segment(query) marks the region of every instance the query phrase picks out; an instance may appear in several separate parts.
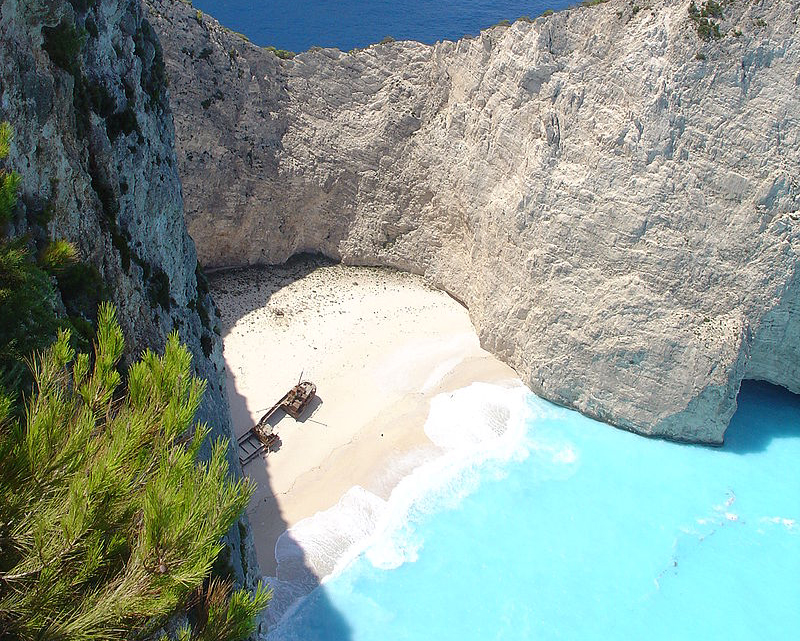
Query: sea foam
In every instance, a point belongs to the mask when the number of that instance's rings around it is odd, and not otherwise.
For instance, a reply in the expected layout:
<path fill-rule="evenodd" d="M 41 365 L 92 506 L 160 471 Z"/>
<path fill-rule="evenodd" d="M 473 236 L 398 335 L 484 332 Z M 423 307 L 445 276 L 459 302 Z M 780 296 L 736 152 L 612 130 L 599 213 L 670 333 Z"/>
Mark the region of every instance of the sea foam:
<path fill-rule="evenodd" d="M 510 387 L 475 382 L 466 388 L 433 397 L 424 430 L 433 444 L 432 453 L 398 483 L 386 500 L 359 486 L 350 488 L 336 505 L 299 522 L 280 536 L 276 544 L 277 576 L 265 578 L 274 592 L 268 616 L 271 629 L 283 616 L 293 612 L 301 599 L 322 582 L 336 576 L 362 554 L 375 568 L 392 569 L 416 560 L 424 541 L 411 521 L 418 522 L 421 515 L 454 508 L 477 487 L 486 474 L 502 475 L 502 463 L 514 458 L 521 459 L 528 455 L 524 421 L 531 410 L 526 400 L 531 395 L 521 384 Z"/>
<path fill-rule="evenodd" d="M 797 398 L 759 385 L 742 386 L 739 409 L 730 427 L 735 447 L 707 448 L 641 438 L 528 396 L 518 405 L 501 389 L 483 399 L 482 386 L 435 399 L 426 428 L 441 452 L 401 483 L 377 517 L 376 526 L 356 557 L 308 596 L 270 634 L 277 641 L 375 641 L 499 639 L 651 639 L 655 640 L 784 638 L 800 631 L 798 572 L 800 568 L 800 480 L 796 464 L 800 451 L 800 428 Z M 515 416 L 520 406 L 526 419 L 515 437 Z"/>

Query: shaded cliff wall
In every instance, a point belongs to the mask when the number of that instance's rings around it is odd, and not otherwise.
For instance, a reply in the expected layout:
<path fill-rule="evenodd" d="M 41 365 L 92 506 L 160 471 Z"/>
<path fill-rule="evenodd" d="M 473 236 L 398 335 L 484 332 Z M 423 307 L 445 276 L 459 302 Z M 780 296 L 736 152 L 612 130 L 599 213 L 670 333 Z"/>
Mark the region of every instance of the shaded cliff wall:
<path fill-rule="evenodd" d="M 348 263 L 390 265 L 422 274 L 466 303 L 485 347 L 512 365 L 537 394 L 629 430 L 681 440 L 721 443 L 743 376 L 764 379 L 800 393 L 800 278 L 797 267 L 800 197 L 800 53 L 797 0 L 723 3 L 723 16 L 715 19 L 722 37 L 703 38 L 685 0 L 635 3 L 623 0 L 487 30 L 477 37 L 428 46 L 410 41 L 378 45 L 360 51 L 312 50 L 285 62 L 176 0 L 148 0 L 155 29 L 162 34 L 176 117 L 178 163 L 186 193 L 187 223 L 204 266 L 280 263 L 297 251 L 317 250 Z"/>
<path fill-rule="evenodd" d="M 11 234 L 45 235 L 74 242 L 83 260 L 98 270 L 117 309 L 126 339 L 128 361 L 147 347 L 162 351 L 167 334 L 175 328 L 193 353 L 195 373 L 209 382 L 198 419 L 213 426 L 212 436 L 232 437 L 225 390 L 221 341 L 214 329 L 219 323 L 203 277 L 197 268 L 196 252 L 184 224 L 182 195 L 173 143 L 174 135 L 161 48 L 137 0 L 1 0 L 0 7 L 0 120 L 9 120 L 16 131 L 8 163 L 22 175 L 21 200 Z M 242 583 L 252 584 L 259 574 L 246 518 L 231 530 L 220 568 Z M 234 473 L 240 474 L 239 461 L 232 449 L 228 460 Z"/>

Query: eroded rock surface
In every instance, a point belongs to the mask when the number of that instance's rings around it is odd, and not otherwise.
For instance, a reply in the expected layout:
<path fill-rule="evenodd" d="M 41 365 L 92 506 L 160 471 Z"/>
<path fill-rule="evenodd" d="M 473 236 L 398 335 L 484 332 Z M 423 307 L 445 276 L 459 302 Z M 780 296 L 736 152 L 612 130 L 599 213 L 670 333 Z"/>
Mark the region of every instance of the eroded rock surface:
<path fill-rule="evenodd" d="M 126 359 L 135 358 L 146 348 L 162 351 L 168 333 L 175 328 L 192 351 L 195 373 L 209 382 L 198 419 L 213 426 L 212 436 L 232 437 L 220 340 L 214 329 L 219 322 L 204 279 L 197 268 L 196 252 L 184 222 L 182 194 L 173 144 L 174 134 L 160 45 L 137 0 L 66 1 L 62 0 L 1 0 L 0 11 L 0 121 L 8 120 L 16 132 L 7 164 L 22 175 L 20 204 L 10 234 L 63 238 L 75 244 L 83 261 L 97 269 L 117 309 L 126 340 Z M 241 583 L 252 585 L 260 576 L 246 516 L 228 535 L 226 553 L 219 566 Z M 232 469 L 239 475 L 239 460 L 231 448 L 229 459 Z"/>
<path fill-rule="evenodd" d="M 800 286 L 798 268 L 800 200 L 800 1 L 723 3 L 723 17 L 715 20 L 723 37 L 703 40 L 684 0 L 635 3 L 621 0 L 485 31 L 478 37 L 428 46 L 410 41 L 378 45 L 359 51 L 313 50 L 284 62 L 177 0 L 148 0 L 153 24 L 162 37 L 176 121 L 178 161 L 186 196 L 187 224 L 205 266 L 281 263 L 298 251 L 319 251 L 350 264 L 388 265 L 420 273 L 467 304 L 484 346 L 511 364 L 536 393 L 627 429 L 675 439 L 720 443 L 735 406 L 742 377 L 762 378 L 800 393 Z"/>

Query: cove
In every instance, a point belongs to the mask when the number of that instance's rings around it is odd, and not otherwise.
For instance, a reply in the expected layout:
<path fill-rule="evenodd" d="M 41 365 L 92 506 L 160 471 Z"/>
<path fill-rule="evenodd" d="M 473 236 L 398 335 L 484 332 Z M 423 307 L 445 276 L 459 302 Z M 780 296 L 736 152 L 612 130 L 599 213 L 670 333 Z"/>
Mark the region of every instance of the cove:
<path fill-rule="evenodd" d="M 417 639 L 715 639 L 792 638 L 800 629 L 800 475 L 796 470 L 800 451 L 800 398 L 764 383 L 745 382 L 739 396 L 739 406 L 722 448 L 685 445 L 635 436 L 542 401 L 530 393 L 519 396 L 491 386 L 468 388 L 435 403 L 429 421 L 439 433 L 464 428 L 464 407 L 489 426 L 478 450 L 496 453 L 476 460 L 464 450 L 465 460 L 420 493 L 409 509 L 376 537 L 361 555 L 307 598 L 271 632 L 270 639 L 332 640 L 327 625 L 331 606 L 345 618 L 353 641 Z M 521 426 L 509 425 L 517 403 L 525 404 Z M 506 417 L 506 424 L 498 430 L 496 417 Z M 477 401 L 485 411 L 473 411 Z"/>

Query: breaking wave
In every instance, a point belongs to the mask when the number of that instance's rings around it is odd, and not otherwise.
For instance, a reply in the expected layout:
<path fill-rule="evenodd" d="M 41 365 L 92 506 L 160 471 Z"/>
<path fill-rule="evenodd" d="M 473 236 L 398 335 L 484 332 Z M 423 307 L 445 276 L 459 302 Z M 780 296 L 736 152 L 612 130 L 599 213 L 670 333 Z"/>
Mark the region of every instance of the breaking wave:
<path fill-rule="evenodd" d="M 440 510 L 454 508 L 486 478 L 502 478 L 502 464 L 512 459 L 522 460 L 530 454 L 526 436 L 526 418 L 532 410 L 527 401 L 530 393 L 521 385 L 510 387 L 475 382 L 466 388 L 433 397 L 424 430 L 436 447 L 424 461 L 398 483 L 387 501 L 360 486 L 351 487 L 333 507 L 301 521 L 281 535 L 276 544 L 277 576 L 265 578 L 274 592 L 268 615 L 272 639 L 277 632 L 274 626 L 297 606 L 300 600 L 319 584 L 336 575 L 362 554 L 376 568 L 390 569 L 415 560 L 424 541 L 418 533 L 415 523 Z"/>

